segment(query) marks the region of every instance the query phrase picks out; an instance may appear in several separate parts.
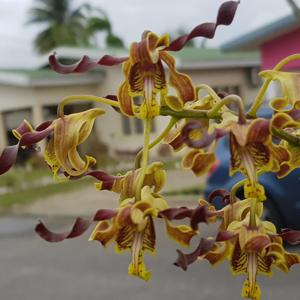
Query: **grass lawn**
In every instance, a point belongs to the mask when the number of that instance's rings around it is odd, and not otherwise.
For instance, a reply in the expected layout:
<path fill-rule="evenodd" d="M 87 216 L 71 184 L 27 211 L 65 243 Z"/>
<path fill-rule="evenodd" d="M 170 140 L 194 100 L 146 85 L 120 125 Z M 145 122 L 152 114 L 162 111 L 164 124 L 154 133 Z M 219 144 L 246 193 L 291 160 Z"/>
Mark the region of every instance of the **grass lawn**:
<path fill-rule="evenodd" d="M 23 169 L 16 169 L 11 172 L 0 176 L 0 187 L 10 187 L 9 192 L 0 195 L 0 209 L 4 210 L 9 208 L 15 204 L 25 204 L 29 203 L 38 199 L 42 199 L 52 195 L 67 192 L 79 188 L 83 187 L 94 182 L 91 178 L 85 178 L 75 181 L 68 181 L 60 183 L 51 182 L 52 173 L 47 169 L 41 169 L 37 170 L 27 171 Z M 50 184 L 45 185 L 39 184 L 39 180 L 46 177 L 49 177 Z M 24 182 L 26 183 L 24 188 Z"/>

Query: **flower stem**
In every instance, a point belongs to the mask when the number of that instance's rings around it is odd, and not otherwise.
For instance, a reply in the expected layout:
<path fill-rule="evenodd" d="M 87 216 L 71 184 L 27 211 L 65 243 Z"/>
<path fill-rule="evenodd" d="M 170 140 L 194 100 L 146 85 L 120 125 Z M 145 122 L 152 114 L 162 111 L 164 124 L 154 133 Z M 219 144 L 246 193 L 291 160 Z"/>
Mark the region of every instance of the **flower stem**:
<path fill-rule="evenodd" d="M 119 107 L 120 105 L 118 101 L 115 101 L 110 99 L 99 97 L 94 96 L 90 95 L 71 95 L 73 96 L 68 96 L 63 99 L 59 104 L 58 107 L 58 112 L 57 110 L 58 117 L 63 117 L 64 115 L 64 107 L 69 103 L 75 101 L 92 101 L 109 105 L 116 107 Z"/>
<path fill-rule="evenodd" d="M 238 105 L 239 115 L 239 122 L 241 123 L 245 123 L 246 121 L 244 109 L 244 105 L 242 100 L 239 96 L 232 94 L 234 95 L 229 95 L 224 98 L 219 102 L 210 110 L 207 113 L 208 118 L 214 118 L 219 112 L 219 111 L 223 106 L 228 105 L 228 104 L 233 102 L 237 104 Z"/>
<path fill-rule="evenodd" d="M 149 146 L 150 138 L 151 127 L 152 123 L 152 118 L 148 118 L 144 120 L 144 146 L 142 150 L 142 155 L 141 168 L 138 176 L 136 185 L 135 190 L 135 201 L 139 201 L 141 197 L 141 192 L 143 185 L 147 167 L 148 163 Z"/>
<path fill-rule="evenodd" d="M 258 111 L 262 103 L 266 92 L 268 87 L 272 80 L 271 79 L 267 79 L 263 84 L 255 100 L 252 105 L 247 114 L 250 117 L 255 118 Z M 292 61 L 300 59 L 300 54 L 294 54 L 285 58 L 278 63 L 273 69 L 275 71 L 279 71 L 286 65 Z"/>
<path fill-rule="evenodd" d="M 281 138 L 281 139 L 286 141 L 290 144 L 294 146 L 299 147 L 300 145 L 300 138 L 289 133 L 281 129 L 276 128 L 272 127 L 272 134 L 277 137 Z"/>
<path fill-rule="evenodd" d="M 221 99 L 213 89 L 209 86 L 205 84 L 201 84 L 201 85 L 196 86 L 196 94 L 198 99 L 199 97 L 199 93 L 201 90 L 205 90 L 209 96 L 210 95 L 216 102 L 219 102 Z"/>
<path fill-rule="evenodd" d="M 253 229 L 257 227 L 256 220 L 256 208 L 257 200 L 256 198 L 252 198 L 252 200 L 250 210 L 250 216 L 249 225 L 251 229 Z"/>
<path fill-rule="evenodd" d="M 208 111 L 204 110 L 188 110 L 176 111 L 166 106 L 162 106 L 160 109 L 160 115 L 165 116 L 171 116 L 175 117 L 179 119 L 181 118 L 200 119 L 221 119 L 221 114 L 217 113 L 213 116 L 208 117 Z"/>
<path fill-rule="evenodd" d="M 166 127 L 161 133 L 154 141 L 149 144 L 148 150 L 152 149 L 154 147 L 160 142 L 163 140 L 163 139 L 169 132 L 176 123 L 177 123 L 178 119 L 179 118 L 172 117 Z M 137 154 L 135 160 L 135 169 L 136 169 L 140 168 L 140 164 L 143 152 L 143 149 L 141 149 Z"/>
<path fill-rule="evenodd" d="M 245 183 L 247 179 L 244 179 L 240 181 L 233 185 L 233 186 L 231 189 L 230 202 L 232 205 L 235 201 L 236 203 L 236 195 L 240 187 L 244 186 Z"/>

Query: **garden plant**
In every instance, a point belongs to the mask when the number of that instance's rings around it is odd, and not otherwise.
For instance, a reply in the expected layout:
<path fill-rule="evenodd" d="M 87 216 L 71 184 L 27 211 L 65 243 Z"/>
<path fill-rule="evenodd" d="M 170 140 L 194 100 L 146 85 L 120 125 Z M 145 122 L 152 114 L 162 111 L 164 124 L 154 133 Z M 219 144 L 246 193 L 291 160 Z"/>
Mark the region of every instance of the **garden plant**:
<path fill-rule="evenodd" d="M 103 97 L 84 95 L 72 95 L 62 100 L 58 107 L 58 115 L 56 120 L 43 123 L 35 128 L 25 120 L 13 132 L 19 143 L 4 149 L 0 158 L 0 170 L 2 174 L 8 171 L 15 162 L 20 147 L 37 151 L 37 142 L 48 139 L 43 155 L 56 180 L 78 180 L 86 175 L 96 179 L 96 188 L 119 194 L 119 206 L 114 210 L 101 208 L 89 219 L 77 218 L 70 231 L 63 233 L 52 233 L 41 221 L 36 227 L 37 235 L 49 242 L 59 242 L 77 237 L 86 232 L 93 223 L 97 222 L 89 240 L 98 241 L 105 247 L 114 242 L 116 252 L 131 251 L 131 259 L 127 272 L 146 281 L 152 276 L 143 260 L 144 252 L 156 252 L 155 223 L 159 218 L 164 221 L 167 235 L 182 246 L 189 246 L 191 239 L 200 239 L 195 250 L 177 250 L 178 257 L 174 264 L 186 271 L 191 263 L 207 260 L 213 266 L 223 261 L 228 260 L 233 275 L 246 275 L 242 291 L 242 298 L 261 299 L 261 289 L 257 282 L 257 275 L 271 275 L 273 266 L 287 273 L 294 264 L 300 263 L 300 255 L 288 252 L 284 248 L 285 243 L 296 244 L 300 243 L 300 232 L 286 228 L 278 231 L 271 222 L 263 220 L 264 202 L 266 198 L 264 187 L 259 182 L 260 175 L 266 172 L 275 172 L 280 179 L 300 166 L 300 74 L 282 71 L 283 67 L 293 60 L 300 59 L 300 54 L 294 54 L 282 60 L 271 70 L 262 71 L 260 75 L 264 81 L 258 94 L 249 110 L 245 110 L 243 99 L 238 95 L 218 93 L 205 84 L 195 86 L 189 76 L 177 70 L 172 52 L 181 50 L 188 41 L 197 37 L 213 38 L 218 25 L 231 25 L 239 2 L 229 1 L 221 5 L 215 23 L 204 23 L 196 27 L 189 33 L 170 42 L 168 35 L 159 36 L 150 31 L 144 31 L 140 41 L 131 44 L 128 57 L 103 56 L 99 61 L 85 56 L 74 65 L 62 65 L 54 54 L 49 57 L 50 65 L 54 71 L 64 74 L 86 72 L 98 66 L 122 65 L 124 80 L 115 95 Z M 64 115 L 64 106 L 78 100 L 99 102 L 115 108 L 115 114 L 122 114 L 127 117 L 142 119 L 144 125 L 143 146 L 136 156 L 132 169 L 124 174 L 113 175 L 93 168 L 96 162 L 92 156 L 81 157 L 77 149 L 90 135 L 95 120 L 106 112 L 101 108 L 97 107 L 78 113 Z M 170 207 L 167 200 L 161 195 L 166 179 L 163 161 L 150 162 L 151 150 L 161 143 L 169 144 L 175 151 L 185 151 L 182 160 L 182 168 L 191 170 L 197 176 L 205 175 L 216 162 L 215 149 L 222 138 L 229 138 L 230 164 L 230 176 L 240 171 L 245 177 L 229 190 L 218 189 L 211 193 L 207 199 L 199 199 L 194 208 L 184 207 Z M 257 113 L 261 107 L 268 87 L 272 81 L 278 81 L 282 91 L 282 97 L 274 99 L 269 104 L 273 112 L 271 119 L 257 117 Z M 155 140 L 150 140 L 151 125 L 157 116 L 167 118 L 168 124 Z M 201 238 L 201 223 L 216 223 L 220 224 L 213 237 Z M 221 198 L 224 205 L 222 209 L 217 209 L 214 205 L 215 198 Z M 241 188 L 245 191 L 242 197 L 237 197 L 237 191 Z M 189 223 L 179 225 L 180 219 Z"/>

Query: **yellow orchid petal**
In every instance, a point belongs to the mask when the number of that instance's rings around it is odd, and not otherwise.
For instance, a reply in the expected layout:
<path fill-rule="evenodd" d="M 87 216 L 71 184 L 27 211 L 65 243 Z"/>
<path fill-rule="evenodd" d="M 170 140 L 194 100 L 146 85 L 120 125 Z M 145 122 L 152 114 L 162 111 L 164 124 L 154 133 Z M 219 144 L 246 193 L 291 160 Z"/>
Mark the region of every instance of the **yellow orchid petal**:
<path fill-rule="evenodd" d="M 155 254 L 155 234 L 153 222 L 151 218 L 148 219 L 147 225 L 144 230 L 145 231 L 139 232 L 135 232 L 132 237 L 131 244 L 131 252 L 132 260 L 128 268 L 128 272 L 130 275 L 137 276 L 146 281 L 150 279 L 151 275 L 151 272 L 147 270 L 146 266 L 143 260 L 143 255 L 144 251 L 148 251 Z"/>
<path fill-rule="evenodd" d="M 255 284 L 251 286 L 248 279 L 244 282 L 241 296 L 243 298 L 249 298 L 252 300 L 260 300 L 261 298 L 261 290 L 258 284 L 255 281 Z"/>
<path fill-rule="evenodd" d="M 298 73 L 286 72 L 270 70 L 266 70 L 259 73 L 260 76 L 264 78 L 280 82 L 281 87 L 284 98 L 275 99 L 269 104 L 273 109 L 279 111 L 288 111 L 294 108 L 295 104 L 300 98 L 300 74 Z"/>
<path fill-rule="evenodd" d="M 182 103 L 182 108 L 184 103 L 195 100 L 196 98 L 195 90 L 191 79 L 188 75 L 176 71 L 175 66 L 175 59 L 169 54 L 165 51 L 161 51 L 160 54 L 161 59 L 167 64 L 170 72 L 170 85 L 174 87 L 176 89 L 178 96 L 178 102 L 175 106 L 174 108 L 178 109 L 179 102 L 181 101 Z M 169 103 L 172 104 L 172 102 Z"/>
<path fill-rule="evenodd" d="M 141 197 L 142 201 L 146 201 L 152 207 L 154 216 L 157 216 L 159 212 L 169 208 L 169 206 L 166 200 L 164 199 L 159 195 L 154 195 L 152 192 L 150 187 L 149 186 L 145 186 L 144 188 L 143 186 L 141 193 Z"/>
<path fill-rule="evenodd" d="M 172 239 L 176 242 L 183 246 L 189 246 L 190 242 L 191 238 L 197 234 L 197 231 L 193 230 L 190 226 L 184 225 L 174 226 L 171 222 L 166 219 L 165 218 L 166 229 L 169 236 Z"/>
<path fill-rule="evenodd" d="M 108 244 L 114 240 L 117 233 L 117 228 L 115 224 L 108 221 L 99 221 L 97 225 L 93 231 L 90 236 L 89 241 L 92 241 L 96 240 L 101 242 L 101 243 L 104 247 L 108 246 Z"/>
<path fill-rule="evenodd" d="M 207 259 L 211 265 L 215 266 L 222 262 L 226 259 L 230 259 L 231 251 L 232 253 L 232 243 L 227 241 L 225 242 L 219 242 L 215 243 L 212 249 L 206 254 L 198 258 L 201 259 Z"/>
<path fill-rule="evenodd" d="M 53 176 L 54 180 L 59 181 L 65 181 L 66 179 L 65 177 L 57 175 L 60 169 L 60 165 L 55 154 L 54 144 L 54 140 L 53 137 L 52 137 L 46 146 L 43 156 L 45 161 L 51 169 L 53 173 Z"/>
<path fill-rule="evenodd" d="M 59 164 L 60 168 L 69 175 L 74 176 L 79 176 L 86 172 L 89 167 L 95 163 L 95 159 L 87 155 L 84 161 L 77 152 L 77 146 L 85 141 L 90 134 L 96 117 L 105 113 L 101 108 L 95 108 L 86 111 L 65 116 L 54 121 L 54 126 L 53 145 L 49 145 L 48 152 L 46 159 L 48 159 L 53 166 L 53 160 L 49 150 L 54 149 L 55 155 L 55 159 Z"/>
<path fill-rule="evenodd" d="M 216 161 L 216 157 L 214 153 L 212 152 L 207 152 L 207 151 L 203 149 L 195 150 L 197 149 L 193 150 L 192 150 L 185 155 L 182 160 L 182 167 L 185 169 L 191 169 L 196 176 L 200 176 L 206 174 L 210 169 Z"/>

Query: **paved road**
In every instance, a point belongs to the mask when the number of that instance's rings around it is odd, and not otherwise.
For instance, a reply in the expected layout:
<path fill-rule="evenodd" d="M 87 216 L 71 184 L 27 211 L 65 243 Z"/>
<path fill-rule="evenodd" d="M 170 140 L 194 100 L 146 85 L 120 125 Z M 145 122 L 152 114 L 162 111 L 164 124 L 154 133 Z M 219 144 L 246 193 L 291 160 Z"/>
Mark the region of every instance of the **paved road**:
<path fill-rule="evenodd" d="M 175 257 L 175 245 L 164 238 L 162 224 L 158 224 L 157 228 L 159 249 L 156 257 L 147 256 L 146 260 L 153 272 L 153 278 L 149 283 L 127 276 L 127 268 L 129 261 L 128 255 L 114 255 L 112 249 L 103 250 L 97 242 L 87 242 L 88 235 L 58 244 L 49 244 L 43 241 L 33 234 L 32 230 L 38 218 L 27 218 L 1 217 L 0 222 L 0 300 L 103 300 L 107 299 L 112 300 L 126 299 L 134 300 L 175 299 L 194 300 L 199 299 L 204 300 L 225 299 L 231 300 L 240 299 L 240 293 L 243 277 L 231 277 L 226 263 L 216 268 L 211 268 L 204 262 L 193 265 L 186 273 L 171 265 Z M 275 271 L 273 278 L 260 278 L 260 282 L 263 289 L 262 299 L 269 300 L 298 300 L 300 289 L 299 283 L 300 273 L 300 266 L 296 267 L 288 275 Z M 65 228 L 72 223 L 71 217 L 62 218 L 47 217 L 46 221 L 52 229 L 60 229 Z"/>

